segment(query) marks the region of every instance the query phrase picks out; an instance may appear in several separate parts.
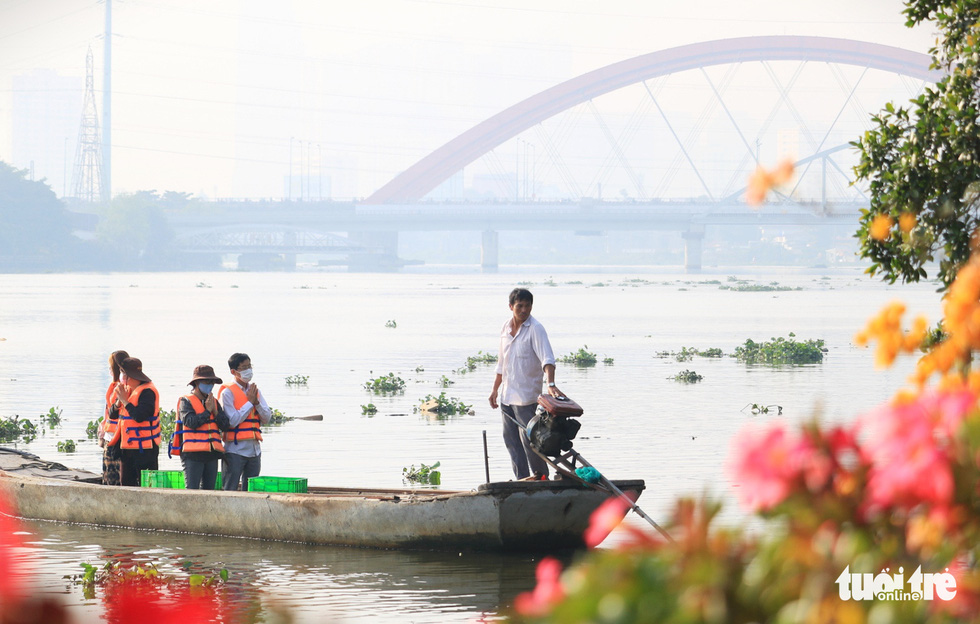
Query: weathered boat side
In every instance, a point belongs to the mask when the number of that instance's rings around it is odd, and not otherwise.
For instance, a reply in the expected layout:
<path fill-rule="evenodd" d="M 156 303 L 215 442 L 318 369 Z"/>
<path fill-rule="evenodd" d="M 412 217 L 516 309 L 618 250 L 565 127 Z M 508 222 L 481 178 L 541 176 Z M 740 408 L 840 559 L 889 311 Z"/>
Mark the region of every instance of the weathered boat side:
<path fill-rule="evenodd" d="M 474 491 L 347 490 L 314 488 L 314 493 L 300 494 L 179 490 L 105 486 L 70 480 L 0 472 L 0 490 L 16 504 L 21 517 L 100 525 L 309 543 L 388 548 L 417 548 L 487 550 L 543 550 L 579 547 L 591 513 L 610 495 L 570 483 L 552 482 L 511 482 L 485 485 Z M 617 482 L 624 491 L 642 492 L 642 481 Z"/>
<path fill-rule="evenodd" d="M 608 493 L 562 482 L 548 481 L 544 482 L 504 482 L 481 485 L 477 491 L 493 495 L 498 502 L 501 542 L 507 544 L 507 549 L 534 550 L 548 550 L 584 547 L 584 537 L 592 512 L 610 497 Z M 644 480 L 621 480 L 613 482 L 623 491 L 639 496 L 645 488 Z M 548 519 L 545 524 L 541 519 L 542 514 L 546 514 Z"/>

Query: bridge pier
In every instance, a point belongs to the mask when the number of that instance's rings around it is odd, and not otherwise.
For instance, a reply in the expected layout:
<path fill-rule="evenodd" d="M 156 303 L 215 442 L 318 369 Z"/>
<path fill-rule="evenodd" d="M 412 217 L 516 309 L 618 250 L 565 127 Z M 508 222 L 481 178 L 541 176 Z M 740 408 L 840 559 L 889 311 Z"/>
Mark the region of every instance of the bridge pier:
<path fill-rule="evenodd" d="M 696 273 L 701 271 L 702 265 L 702 251 L 704 235 L 704 226 L 682 232 L 682 237 L 685 241 L 685 270 L 690 273 Z"/>
<path fill-rule="evenodd" d="M 358 272 L 381 271 L 395 271 L 403 264 L 398 257 L 398 232 L 377 231 L 369 232 L 350 232 L 348 238 L 359 243 L 364 247 L 366 251 L 348 254 L 348 271 Z"/>
<path fill-rule="evenodd" d="M 481 268 L 483 272 L 497 272 L 499 265 L 499 232 L 492 230 L 486 230 L 482 232 L 481 259 Z"/>

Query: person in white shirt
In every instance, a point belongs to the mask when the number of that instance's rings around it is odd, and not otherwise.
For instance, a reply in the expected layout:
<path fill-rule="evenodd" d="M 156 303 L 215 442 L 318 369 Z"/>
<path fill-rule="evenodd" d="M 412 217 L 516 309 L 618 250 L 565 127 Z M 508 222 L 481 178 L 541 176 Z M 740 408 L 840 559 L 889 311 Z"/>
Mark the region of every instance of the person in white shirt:
<path fill-rule="evenodd" d="M 530 315 L 533 304 L 533 296 L 527 289 L 516 288 L 509 294 L 509 306 L 513 316 L 503 326 L 500 337 L 500 347 L 493 386 L 489 399 L 492 409 L 498 408 L 498 391 L 503 423 L 503 439 L 511 457 L 514 474 L 518 480 L 530 477 L 537 479 L 548 479 L 548 464 L 531 449 L 525 430 L 528 422 L 533 419 L 545 374 L 548 382 L 548 393 L 557 397 L 563 395 L 555 383 L 555 359 L 545 328 Z"/>
<path fill-rule="evenodd" d="M 227 362 L 235 382 L 221 386 L 219 393 L 222 407 L 228 417 L 230 428 L 224 435 L 225 456 L 222 462 L 222 489 L 247 491 L 248 479 L 259 475 L 261 470 L 261 426 L 270 423 L 272 413 L 264 397 L 255 384 L 251 382 L 253 372 L 249 355 L 242 353 L 234 353 Z"/>

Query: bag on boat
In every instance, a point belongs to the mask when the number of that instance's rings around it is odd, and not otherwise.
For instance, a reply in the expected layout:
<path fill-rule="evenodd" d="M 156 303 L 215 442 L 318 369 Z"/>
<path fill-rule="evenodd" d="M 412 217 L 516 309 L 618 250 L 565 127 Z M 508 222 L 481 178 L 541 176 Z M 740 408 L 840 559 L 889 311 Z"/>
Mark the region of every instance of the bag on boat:
<path fill-rule="evenodd" d="M 566 396 L 558 397 L 554 397 L 549 394 L 541 394 L 538 398 L 537 403 L 540 407 L 553 416 L 574 417 L 581 416 L 584 411 L 577 403 Z"/>

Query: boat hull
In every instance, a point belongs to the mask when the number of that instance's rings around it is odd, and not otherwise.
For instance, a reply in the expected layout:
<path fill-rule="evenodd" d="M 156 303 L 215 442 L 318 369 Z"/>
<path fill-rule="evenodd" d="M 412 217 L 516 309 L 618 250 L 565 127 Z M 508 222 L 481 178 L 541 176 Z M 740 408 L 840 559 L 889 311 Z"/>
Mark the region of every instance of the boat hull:
<path fill-rule="evenodd" d="M 108 526 L 194 533 L 210 535 L 363 547 L 455 550 L 542 551 L 581 547 L 591 513 L 611 495 L 567 482 L 511 482 L 486 484 L 473 491 L 336 489 L 314 488 L 307 494 L 206 491 L 104 486 L 92 483 L 0 472 L 0 491 L 16 506 L 20 517 Z M 642 480 L 614 482 L 624 492 L 638 496 L 645 487 Z"/>

